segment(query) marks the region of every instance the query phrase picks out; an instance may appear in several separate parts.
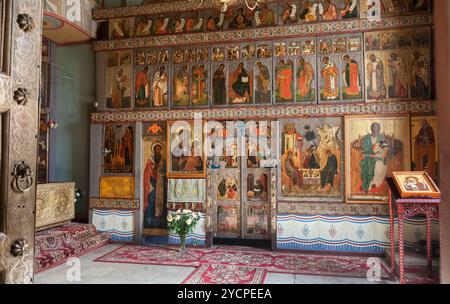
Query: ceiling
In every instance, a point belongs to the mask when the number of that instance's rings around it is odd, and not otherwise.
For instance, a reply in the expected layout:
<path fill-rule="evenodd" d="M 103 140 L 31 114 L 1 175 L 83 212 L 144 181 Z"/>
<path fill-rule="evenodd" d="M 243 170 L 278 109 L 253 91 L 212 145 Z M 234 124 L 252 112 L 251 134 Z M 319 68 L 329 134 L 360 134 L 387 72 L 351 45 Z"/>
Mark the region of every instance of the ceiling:
<path fill-rule="evenodd" d="M 82 43 L 87 42 L 95 38 L 93 35 L 79 25 L 73 22 L 69 21 L 63 17 L 53 13 L 45 11 L 44 14 L 43 23 L 43 36 L 48 39 L 53 41 L 58 44 L 64 45 L 65 44 L 71 44 Z"/>

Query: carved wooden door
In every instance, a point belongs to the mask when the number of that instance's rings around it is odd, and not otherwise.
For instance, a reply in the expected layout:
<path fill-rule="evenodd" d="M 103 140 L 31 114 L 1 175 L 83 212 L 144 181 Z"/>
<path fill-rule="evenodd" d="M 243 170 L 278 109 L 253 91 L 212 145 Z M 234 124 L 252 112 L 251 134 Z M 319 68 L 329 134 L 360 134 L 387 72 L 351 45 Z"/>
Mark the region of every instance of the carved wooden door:
<path fill-rule="evenodd" d="M 242 190 L 241 197 L 241 207 L 242 221 L 241 226 L 243 238 L 248 239 L 271 239 L 271 194 L 272 190 L 271 183 L 271 169 L 265 167 L 263 163 L 271 155 L 263 156 L 262 152 L 266 153 L 269 147 L 270 137 L 270 123 L 263 128 L 255 122 L 253 133 L 247 134 L 245 146 L 246 148 L 246 155 L 241 165 L 241 186 Z M 261 145 L 263 141 L 266 145 Z M 251 129 L 252 125 L 247 128 Z M 262 147 L 267 146 L 267 148 Z"/>
<path fill-rule="evenodd" d="M 254 138 L 246 133 L 244 124 L 244 131 L 235 130 L 236 144 L 230 147 L 231 149 L 225 153 L 224 160 L 221 165 L 221 169 L 212 170 L 211 175 L 211 189 L 210 193 L 213 204 L 213 211 L 214 237 L 219 238 L 244 239 L 252 240 L 256 239 L 267 240 L 271 239 L 271 195 L 272 191 L 271 178 L 271 169 L 265 168 L 261 165 L 264 158 L 260 157 L 258 142 L 259 138 Z M 245 153 L 238 153 L 246 156 L 233 157 L 228 155 L 237 155 L 238 147 L 245 147 Z M 260 134 L 261 130 L 256 131 L 252 134 Z"/>
<path fill-rule="evenodd" d="M 33 283 L 33 267 L 35 220 L 35 212 L 37 145 L 39 109 L 39 87 L 41 54 L 42 8 L 43 0 L 0 0 L 0 151 L 0 161 L 1 165 L 0 178 L 0 283 Z"/>
<path fill-rule="evenodd" d="M 271 239 L 271 224 L 270 220 L 271 208 L 271 170 L 263 168 L 256 168 L 252 158 L 246 157 L 239 157 L 239 168 L 235 169 L 228 168 L 212 171 L 212 189 L 211 193 L 214 204 L 214 226 L 215 230 L 214 237 L 221 238 L 254 239 Z"/>

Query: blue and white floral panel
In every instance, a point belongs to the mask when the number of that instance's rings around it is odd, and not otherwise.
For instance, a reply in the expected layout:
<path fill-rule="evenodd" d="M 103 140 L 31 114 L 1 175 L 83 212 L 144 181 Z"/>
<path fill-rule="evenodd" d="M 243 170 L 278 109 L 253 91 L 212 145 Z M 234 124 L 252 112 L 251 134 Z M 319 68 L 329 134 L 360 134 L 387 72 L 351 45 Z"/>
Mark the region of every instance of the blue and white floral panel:
<path fill-rule="evenodd" d="M 131 210 L 130 211 L 124 210 L 107 210 L 93 209 L 93 215 L 92 222 L 98 231 L 103 232 L 109 232 L 111 235 L 111 240 L 116 241 L 133 242 L 135 237 L 135 211 Z"/>
<path fill-rule="evenodd" d="M 353 216 L 318 216 L 288 214 L 288 215 L 277 215 L 277 248 L 282 249 L 291 249 L 320 251 L 382 253 L 389 245 L 389 217 Z M 418 242 L 425 239 L 426 235 L 425 219 L 421 218 L 414 218 L 405 221 L 405 245 L 412 246 Z M 439 223 L 433 220 L 432 232 L 433 240 L 439 240 Z M 395 221 L 396 240 L 398 240 L 397 231 L 397 221 Z"/>

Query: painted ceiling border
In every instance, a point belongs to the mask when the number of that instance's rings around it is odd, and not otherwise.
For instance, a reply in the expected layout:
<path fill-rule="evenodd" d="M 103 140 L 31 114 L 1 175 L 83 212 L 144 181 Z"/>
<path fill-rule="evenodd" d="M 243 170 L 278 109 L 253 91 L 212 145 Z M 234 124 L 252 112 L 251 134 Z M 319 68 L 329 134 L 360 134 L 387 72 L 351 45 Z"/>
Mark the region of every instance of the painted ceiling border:
<path fill-rule="evenodd" d="M 134 17 L 142 15 L 151 15 L 165 13 L 182 12 L 186 12 L 198 10 L 206 10 L 217 9 L 217 0 L 204 0 L 203 4 L 194 7 L 187 1 L 169 1 L 158 3 L 143 5 L 128 6 L 124 7 L 109 8 L 97 9 L 93 11 L 93 20 L 100 21 L 113 18 L 117 18 Z M 280 2 L 275 0 L 266 0 L 265 3 Z"/>
<path fill-rule="evenodd" d="M 169 110 L 127 111 L 117 112 L 113 111 L 105 112 L 97 112 L 91 114 L 91 123 L 94 124 L 122 122 L 167 121 L 172 120 L 190 120 L 194 119 L 194 114 L 202 113 L 203 119 L 209 120 L 233 120 L 237 119 L 274 120 L 285 118 L 306 117 L 333 117 L 351 115 L 401 114 L 405 113 L 416 114 L 433 114 L 437 111 L 435 102 L 431 100 L 426 101 L 377 102 L 368 103 L 331 104 L 323 105 L 290 105 L 256 106 L 248 106 L 228 108 L 191 109 Z"/>
<path fill-rule="evenodd" d="M 335 34 L 346 34 L 373 31 L 387 30 L 397 28 L 406 28 L 412 26 L 421 26 L 432 25 L 432 16 L 428 14 L 389 17 L 384 18 L 379 22 L 366 19 L 360 19 L 345 21 L 327 22 L 323 22 L 311 24 L 302 24 L 286 26 L 280 26 L 239 30 L 230 30 L 214 32 L 174 34 L 170 35 L 142 37 L 116 40 L 105 40 L 93 42 L 93 51 L 103 51 L 127 49 L 164 46 L 172 46 L 236 42 L 252 41 L 257 42 L 262 39 L 269 40 L 306 37 Z"/>

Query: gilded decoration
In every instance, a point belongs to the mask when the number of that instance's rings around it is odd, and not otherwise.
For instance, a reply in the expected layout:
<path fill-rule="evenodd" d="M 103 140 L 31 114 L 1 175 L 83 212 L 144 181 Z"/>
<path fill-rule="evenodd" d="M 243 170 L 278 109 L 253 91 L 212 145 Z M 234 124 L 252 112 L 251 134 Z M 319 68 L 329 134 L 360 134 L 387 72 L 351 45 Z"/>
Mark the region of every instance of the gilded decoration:
<path fill-rule="evenodd" d="M 89 208 L 92 209 L 124 209 L 128 210 L 133 209 L 139 209 L 140 207 L 140 201 L 136 199 L 118 199 L 98 198 L 90 198 L 89 203 Z"/>
<path fill-rule="evenodd" d="M 38 184 L 37 187 L 36 212 L 36 229 L 40 230 L 59 225 L 65 222 L 69 222 L 75 218 L 75 183 L 61 183 L 59 184 Z"/>
<path fill-rule="evenodd" d="M 135 176 L 104 176 L 100 178 L 100 198 L 122 198 L 126 199 L 127 198 L 132 199 L 135 195 Z"/>

